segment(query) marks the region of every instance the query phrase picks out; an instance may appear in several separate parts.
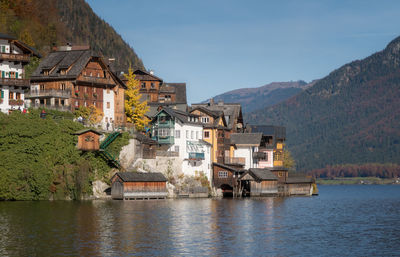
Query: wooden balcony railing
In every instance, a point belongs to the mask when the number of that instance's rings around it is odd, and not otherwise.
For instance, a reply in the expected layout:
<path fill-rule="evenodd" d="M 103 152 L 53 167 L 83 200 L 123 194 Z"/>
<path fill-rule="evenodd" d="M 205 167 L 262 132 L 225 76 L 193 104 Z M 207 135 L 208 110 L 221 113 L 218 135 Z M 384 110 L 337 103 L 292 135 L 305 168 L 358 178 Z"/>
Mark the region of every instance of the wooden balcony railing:
<path fill-rule="evenodd" d="M 30 86 L 30 81 L 27 79 L 8 78 L 7 78 L 0 78 L 0 85 L 15 86 L 26 86 L 24 87 Z"/>
<path fill-rule="evenodd" d="M 224 159 L 224 163 L 227 164 L 234 164 L 245 165 L 245 158 L 243 157 L 225 157 Z"/>
<path fill-rule="evenodd" d="M 113 80 L 109 78 L 95 77 L 85 76 L 81 76 L 76 80 L 83 82 L 97 84 L 104 84 L 108 85 L 109 84 L 113 84 Z"/>
<path fill-rule="evenodd" d="M 66 98 L 70 98 L 71 96 L 71 90 L 31 90 L 31 91 L 25 94 L 25 98 L 32 98 L 49 97 Z"/>
<path fill-rule="evenodd" d="M 27 54 L 16 54 L 4 53 L 0 53 L 0 60 L 18 61 L 20 61 L 29 62 L 30 58 L 31 57 Z"/>

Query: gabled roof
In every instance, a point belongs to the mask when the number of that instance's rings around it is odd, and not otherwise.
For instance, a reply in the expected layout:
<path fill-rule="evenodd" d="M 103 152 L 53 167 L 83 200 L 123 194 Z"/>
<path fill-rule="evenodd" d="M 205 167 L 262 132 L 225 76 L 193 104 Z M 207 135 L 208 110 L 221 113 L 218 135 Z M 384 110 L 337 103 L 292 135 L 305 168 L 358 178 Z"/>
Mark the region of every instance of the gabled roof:
<path fill-rule="evenodd" d="M 198 107 L 202 107 L 212 111 L 221 111 L 225 114 L 223 115 L 229 117 L 229 121 L 227 121 L 227 127 L 230 129 L 235 129 L 233 127 L 235 120 L 241 120 L 242 118 L 242 112 L 240 103 L 226 103 L 220 102 L 216 104 L 206 103 L 191 104 L 194 108 Z"/>
<path fill-rule="evenodd" d="M 254 178 L 254 180 L 259 181 L 274 180 L 278 180 L 278 179 L 270 170 L 266 168 L 262 169 L 258 168 L 251 168 L 240 177 L 239 179 L 241 179 L 247 175 L 248 174 Z"/>
<path fill-rule="evenodd" d="M 166 87 L 174 88 L 175 96 L 176 94 L 175 103 L 187 103 L 186 88 L 186 83 L 165 83 L 161 86 L 160 91 L 161 93 L 165 84 L 165 88 Z"/>
<path fill-rule="evenodd" d="M 218 166 L 232 172 L 245 172 L 246 170 L 239 168 L 228 165 L 223 164 L 215 162 L 214 161 L 212 165 L 214 166 Z M 240 166 L 242 166 L 241 164 Z"/>
<path fill-rule="evenodd" d="M 197 110 L 201 112 L 206 114 L 215 118 L 217 118 L 223 115 L 223 111 L 218 111 L 218 110 L 216 111 L 210 110 L 202 106 L 197 106 L 193 108 L 192 108 L 190 112 L 196 111 Z"/>
<path fill-rule="evenodd" d="M 18 46 L 27 52 L 28 52 L 33 55 L 38 56 L 36 57 L 41 58 L 41 56 L 36 49 L 28 45 L 14 37 L 3 33 L 0 33 L 0 39 L 5 39 L 11 41 Z"/>
<path fill-rule="evenodd" d="M 116 176 L 120 177 L 123 182 L 166 182 L 167 180 L 165 176 L 162 173 L 158 172 L 140 173 L 142 172 L 118 172 L 112 177 Z"/>
<path fill-rule="evenodd" d="M 158 81 L 162 82 L 163 80 L 160 78 L 149 72 L 143 70 L 137 69 L 139 70 L 136 70 L 132 73 L 136 75 L 135 77 L 137 80 L 146 81 Z"/>
<path fill-rule="evenodd" d="M 196 115 L 190 114 L 190 113 L 174 109 L 169 108 L 167 107 L 163 107 L 155 116 L 153 119 L 154 121 L 158 115 L 162 112 L 164 111 L 165 112 L 172 117 L 176 118 L 177 119 L 181 122 L 185 124 L 189 124 L 202 125 L 202 124 L 198 122 L 194 122 L 188 121 L 188 117 L 197 117 Z"/>
<path fill-rule="evenodd" d="M 263 135 L 270 136 L 272 136 L 277 139 L 285 139 L 286 137 L 286 128 L 281 126 L 265 125 L 255 125 L 249 124 L 247 125 L 247 129 L 249 132 L 256 133 L 263 133 Z"/>
<path fill-rule="evenodd" d="M 89 132 L 97 133 L 95 134 L 101 135 L 102 133 L 97 131 L 93 129 L 83 129 L 78 131 L 72 134 L 75 135 L 79 135 Z"/>
<path fill-rule="evenodd" d="M 230 137 L 231 143 L 233 145 L 246 145 L 259 146 L 262 138 L 262 133 L 232 133 Z"/>

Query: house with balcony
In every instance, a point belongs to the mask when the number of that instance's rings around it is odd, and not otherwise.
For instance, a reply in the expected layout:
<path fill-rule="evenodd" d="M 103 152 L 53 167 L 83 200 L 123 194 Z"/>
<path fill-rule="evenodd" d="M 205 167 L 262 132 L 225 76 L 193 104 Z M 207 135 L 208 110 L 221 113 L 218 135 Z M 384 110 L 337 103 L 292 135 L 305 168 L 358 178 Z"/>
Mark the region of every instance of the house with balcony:
<path fill-rule="evenodd" d="M 31 56 L 41 57 L 39 53 L 33 48 L 11 36 L 0 33 L 0 111 L 7 113 L 10 111 L 25 108 L 24 99 L 25 101 L 25 90 L 29 88 L 30 84 L 28 79 L 25 78 L 25 66 L 29 64 Z"/>
<path fill-rule="evenodd" d="M 176 156 L 182 160 L 182 172 L 186 175 L 194 176 L 203 172 L 211 182 L 211 144 L 203 140 L 203 126 L 199 121 L 199 117 L 196 115 L 181 111 L 165 107 L 164 107 L 155 115 L 150 124 L 152 128 L 151 133 L 152 139 L 156 141 L 165 148 L 168 152 L 173 153 L 169 156 Z"/>
<path fill-rule="evenodd" d="M 82 106 L 85 107 L 93 106 L 100 110 L 104 114 L 101 124 L 104 129 L 114 126 L 120 126 L 125 124 L 124 93 L 126 88 L 125 84 L 112 72 L 109 66 L 101 55 L 89 49 L 89 47 L 76 47 L 69 45 L 59 47 L 42 60 L 38 68 L 32 73 L 30 92 L 26 94 L 29 104 L 32 108 L 46 108 L 72 112 Z"/>

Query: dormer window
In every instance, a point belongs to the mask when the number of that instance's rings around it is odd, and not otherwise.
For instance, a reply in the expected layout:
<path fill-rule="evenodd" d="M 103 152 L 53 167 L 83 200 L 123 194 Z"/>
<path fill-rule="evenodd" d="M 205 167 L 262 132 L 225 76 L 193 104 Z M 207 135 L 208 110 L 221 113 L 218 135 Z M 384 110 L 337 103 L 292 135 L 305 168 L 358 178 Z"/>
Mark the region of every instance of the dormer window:
<path fill-rule="evenodd" d="M 61 75 L 65 75 L 66 73 L 66 69 L 61 69 L 60 72 Z"/>
<path fill-rule="evenodd" d="M 49 69 L 45 69 L 44 71 L 43 69 L 43 74 L 45 75 L 49 75 L 49 71 L 51 71 Z"/>

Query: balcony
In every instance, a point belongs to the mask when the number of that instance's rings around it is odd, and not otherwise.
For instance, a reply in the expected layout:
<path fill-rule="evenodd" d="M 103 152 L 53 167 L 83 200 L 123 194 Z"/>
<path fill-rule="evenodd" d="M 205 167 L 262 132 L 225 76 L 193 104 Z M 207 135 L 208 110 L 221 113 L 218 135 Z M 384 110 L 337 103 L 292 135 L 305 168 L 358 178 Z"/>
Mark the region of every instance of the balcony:
<path fill-rule="evenodd" d="M 77 82 L 80 82 L 92 84 L 99 84 L 106 85 L 115 84 L 113 80 L 109 78 L 96 77 L 86 76 L 80 76 L 77 80 Z"/>
<path fill-rule="evenodd" d="M 205 157 L 204 153 L 200 153 L 193 152 L 189 153 L 189 158 L 187 159 L 194 160 L 204 160 L 205 158 Z"/>
<path fill-rule="evenodd" d="M 245 165 L 245 158 L 243 157 L 225 157 L 224 160 L 224 164 L 237 165 Z"/>
<path fill-rule="evenodd" d="M 253 158 L 256 159 L 264 160 L 267 159 L 267 153 L 265 152 L 254 152 L 253 154 Z"/>
<path fill-rule="evenodd" d="M 25 98 L 54 98 L 52 97 L 61 98 L 65 98 L 67 99 L 71 97 L 71 90 L 34 90 L 25 94 Z"/>
<path fill-rule="evenodd" d="M 22 106 L 24 104 L 24 100 L 20 99 L 9 99 L 9 105 L 14 106 Z"/>
<path fill-rule="evenodd" d="M 27 79 L 9 78 L 0 78 L 0 85 L 10 86 L 14 86 L 29 87 L 30 85 L 30 81 Z"/>
<path fill-rule="evenodd" d="M 39 108 L 43 109 L 47 109 L 61 111 L 71 111 L 71 107 L 68 105 L 64 106 L 60 105 L 55 105 L 39 104 L 35 104 L 30 107 L 37 109 Z"/>
<path fill-rule="evenodd" d="M 0 53 L 0 60 L 14 61 L 29 62 L 30 60 L 30 56 L 27 54 L 16 54 L 4 53 Z"/>

